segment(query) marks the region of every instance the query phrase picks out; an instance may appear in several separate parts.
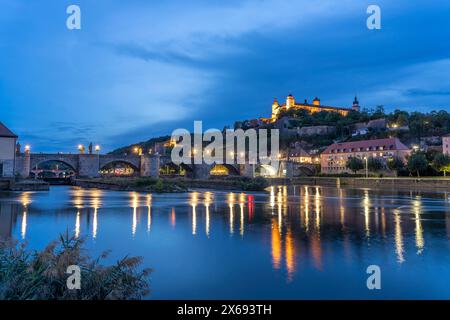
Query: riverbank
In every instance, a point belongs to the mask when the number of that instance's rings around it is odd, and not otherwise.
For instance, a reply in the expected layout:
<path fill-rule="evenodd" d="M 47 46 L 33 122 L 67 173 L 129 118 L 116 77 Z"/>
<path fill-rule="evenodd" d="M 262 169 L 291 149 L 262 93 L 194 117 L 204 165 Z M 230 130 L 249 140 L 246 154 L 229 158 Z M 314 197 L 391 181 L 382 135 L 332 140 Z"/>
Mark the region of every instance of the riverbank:
<path fill-rule="evenodd" d="M 389 178 L 391 177 L 379 178 L 371 178 L 335 177 L 298 177 L 296 178 L 277 178 L 271 179 L 271 185 L 305 185 L 324 186 L 340 188 L 340 187 L 355 188 L 365 188 L 399 190 L 433 190 L 437 189 L 446 190 L 450 190 L 450 178 L 438 177 L 427 177 L 421 178 L 405 177 Z"/>
<path fill-rule="evenodd" d="M 25 180 L 15 181 L 15 179 L 0 179 L 0 191 L 48 191 L 49 189 L 49 184 L 43 181 L 39 180 Z"/>
<path fill-rule="evenodd" d="M 73 185 L 85 188 L 95 188 L 108 190 L 125 191 L 167 193 L 186 192 L 193 188 L 206 188 L 218 190 L 241 191 L 262 191 L 267 188 L 270 184 L 269 180 L 261 178 L 229 177 L 227 178 L 213 178 L 205 180 L 182 178 L 163 178 L 157 179 L 136 177 L 120 178 L 109 177 L 107 178 L 77 179 L 73 180 Z"/>
<path fill-rule="evenodd" d="M 172 193 L 187 192 L 188 188 L 181 184 L 167 181 L 162 179 L 158 179 L 137 177 L 117 178 L 113 177 L 107 177 L 109 178 L 73 179 L 73 185 L 85 188 L 95 188 L 107 190 L 122 191 L 152 192 L 159 193 Z"/>
<path fill-rule="evenodd" d="M 409 177 L 393 178 L 328 177 L 312 177 L 278 178 L 267 179 L 259 178 L 231 177 L 222 178 L 216 177 L 201 180 L 184 178 L 163 178 L 157 179 L 136 177 L 122 178 L 117 178 L 111 177 L 109 178 L 75 179 L 73 185 L 85 188 L 95 188 L 107 190 L 164 193 L 175 193 L 186 192 L 192 189 L 208 189 L 232 191 L 264 191 L 268 186 L 287 185 L 304 185 L 319 186 L 341 188 L 364 188 L 398 190 L 450 190 L 450 178 L 436 177 L 414 178 Z"/>

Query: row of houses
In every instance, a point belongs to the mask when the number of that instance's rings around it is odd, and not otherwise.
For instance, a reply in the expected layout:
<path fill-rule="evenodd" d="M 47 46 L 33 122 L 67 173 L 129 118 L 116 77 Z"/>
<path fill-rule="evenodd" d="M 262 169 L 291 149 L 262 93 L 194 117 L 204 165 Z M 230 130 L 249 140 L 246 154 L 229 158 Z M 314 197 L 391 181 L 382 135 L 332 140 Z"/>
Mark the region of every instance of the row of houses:
<path fill-rule="evenodd" d="M 350 173 L 351 171 L 346 166 L 348 159 L 354 157 L 359 158 L 362 160 L 372 158 L 379 159 L 386 163 L 388 159 L 396 157 L 406 162 L 406 158 L 412 151 L 397 138 L 389 138 L 387 139 L 381 139 L 358 141 L 342 143 L 336 143 L 329 146 L 326 149 L 321 155 L 321 172 L 327 174 Z"/>
<path fill-rule="evenodd" d="M 309 153 L 302 148 L 299 142 L 292 144 L 284 158 L 294 162 L 310 164 L 321 164 L 321 173 L 326 174 L 352 173 L 346 166 L 348 159 L 354 157 L 364 160 L 371 158 L 376 158 L 386 163 L 388 159 L 394 158 L 398 158 L 406 163 L 407 157 L 411 154 L 412 150 L 405 145 L 397 138 L 389 138 L 385 139 L 380 139 L 335 143 L 327 147 L 320 155 L 315 151 Z M 442 152 L 450 155 L 450 134 L 442 137 Z"/>

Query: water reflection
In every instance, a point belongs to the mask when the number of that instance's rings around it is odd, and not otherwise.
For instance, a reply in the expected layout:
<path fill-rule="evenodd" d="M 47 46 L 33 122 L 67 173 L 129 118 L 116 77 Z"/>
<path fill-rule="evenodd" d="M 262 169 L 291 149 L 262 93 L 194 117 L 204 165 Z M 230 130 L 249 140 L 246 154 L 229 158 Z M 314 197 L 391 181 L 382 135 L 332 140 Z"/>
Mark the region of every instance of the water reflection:
<path fill-rule="evenodd" d="M 21 196 L 20 201 L 23 207 L 22 219 L 21 226 L 21 239 L 24 240 L 26 236 L 27 226 L 27 214 L 28 206 L 31 202 L 30 197 L 31 193 L 29 192 L 23 192 Z"/>
<path fill-rule="evenodd" d="M 288 283 L 295 282 L 301 261 L 303 270 L 308 268 L 323 271 L 334 258 L 351 262 L 375 250 L 376 254 L 386 254 L 401 265 L 418 255 L 425 256 L 428 250 L 434 250 L 430 243 L 442 238 L 443 233 L 448 247 L 450 236 L 450 198 L 449 193 L 397 192 L 327 188 L 313 186 L 281 187 L 269 187 L 268 192 L 251 194 L 228 192 L 200 191 L 177 195 L 155 195 L 132 192 L 118 193 L 77 188 L 63 189 L 67 198 L 64 203 L 54 199 L 47 210 L 43 194 L 26 192 L 11 196 L 0 195 L 0 239 L 7 239 L 14 235 L 19 239 L 34 240 L 30 235 L 44 237 L 41 220 L 46 218 L 47 228 L 53 230 L 55 224 L 60 230 L 71 229 L 75 237 L 89 236 L 97 243 L 103 241 L 110 233 L 117 233 L 116 241 L 120 241 L 123 228 L 134 242 L 142 241 L 141 233 L 164 233 L 167 226 L 173 234 L 188 236 L 197 243 L 204 241 L 212 242 L 227 239 L 226 245 L 239 241 L 236 246 L 255 241 L 270 262 L 273 272 L 282 274 L 282 278 Z M 162 237 L 145 237 L 154 241 L 161 241 Z M 49 241 L 55 238 L 49 236 Z"/>

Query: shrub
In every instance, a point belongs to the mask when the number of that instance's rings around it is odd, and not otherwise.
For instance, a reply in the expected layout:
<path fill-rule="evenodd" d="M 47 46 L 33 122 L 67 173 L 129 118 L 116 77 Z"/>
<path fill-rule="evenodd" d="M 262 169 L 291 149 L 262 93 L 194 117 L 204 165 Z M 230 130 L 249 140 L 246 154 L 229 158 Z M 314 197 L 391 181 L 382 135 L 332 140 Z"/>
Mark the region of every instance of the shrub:
<path fill-rule="evenodd" d="M 364 169 L 364 165 L 363 161 L 359 158 L 355 157 L 351 157 L 347 160 L 346 165 L 346 167 L 350 170 L 354 172 L 356 174 L 357 171 Z"/>
<path fill-rule="evenodd" d="M 137 270 L 143 259 L 139 257 L 126 257 L 111 266 L 103 266 L 99 262 L 106 257 L 108 253 L 103 253 L 99 258 L 93 259 L 85 253 L 83 247 L 84 241 L 69 237 L 67 232 L 65 236 L 61 235 L 59 241 L 51 242 L 42 252 L 29 251 L 24 244 L 12 243 L 0 243 L 0 300 L 130 300 L 141 299 L 149 293 L 148 277 L 151 269 Z M 71 265 L 78 265 L 81 270 L 81 290 L 69 290 L 66 283 L 68 278 L 67 269 Z"/>
<path fill-rule="evenodd" d="M 261 177 L 258 177 L 250 179 L 245 179 L 241 182 L 241 186 L 244 191 L 262 191 L 268 187 L 269 185 L 268 181 L 265 178 Z"/>

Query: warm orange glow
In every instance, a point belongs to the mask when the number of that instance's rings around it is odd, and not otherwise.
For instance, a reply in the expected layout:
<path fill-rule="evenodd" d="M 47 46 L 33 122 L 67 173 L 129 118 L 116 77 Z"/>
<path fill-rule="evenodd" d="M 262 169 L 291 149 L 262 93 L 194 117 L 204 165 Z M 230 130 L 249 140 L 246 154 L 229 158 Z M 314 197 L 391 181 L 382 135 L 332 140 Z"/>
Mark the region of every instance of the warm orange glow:
<path fill-rule="evenodd" d="M 321 247 L 320 236 L 316 235 L 313 235 L 311 238 L 311 250 L 314 263 L 315 267 L 320 270 L 322 270 L 322 251 Z"/>
<path fill-rule="evenodd" d="M 289 227 L 286 234 L 285 245 L 285 254 L 286 266 L 288 274 L 288 281 L 292 281 L 294 272 L 295 272 L 295 245 L 293 236 L 290 228 Z"/>
<path fill-rule="evenodd" d="M 271 240 L 272 258 L 273 267 L 276 269 L 280 269 L 281 255 L 281 238 L 280 231 L 278 227 L 278 225 L 274 219 L 272 222 Z"/>
<path fill-rule="evenodd" d="M 175 210 L 173 207 L 171 212 L 170 219 L 170 220 L 172 228 L 175 228 L 176 224 L 176 217 Z"/>

